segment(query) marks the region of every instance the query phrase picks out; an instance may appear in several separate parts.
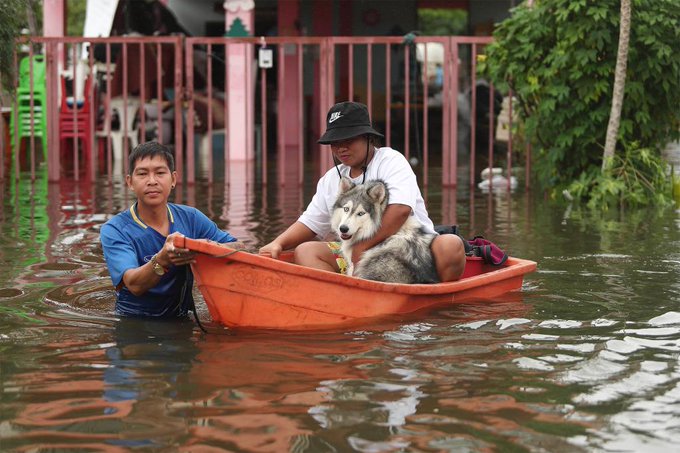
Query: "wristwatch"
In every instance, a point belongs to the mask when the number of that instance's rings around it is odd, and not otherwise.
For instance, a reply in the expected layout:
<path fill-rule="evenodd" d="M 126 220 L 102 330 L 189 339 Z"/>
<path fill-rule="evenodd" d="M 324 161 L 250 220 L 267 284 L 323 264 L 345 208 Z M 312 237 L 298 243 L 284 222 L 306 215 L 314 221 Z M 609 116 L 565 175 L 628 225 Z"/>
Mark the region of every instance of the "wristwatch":
<path fill-rule="evenodd" d="M 150 261 L 152 263 L 152 267 L 155 274 L 159 276 L 164 276 L 167 271 L 157 260 L 157 256 L 153 255 Z"/>

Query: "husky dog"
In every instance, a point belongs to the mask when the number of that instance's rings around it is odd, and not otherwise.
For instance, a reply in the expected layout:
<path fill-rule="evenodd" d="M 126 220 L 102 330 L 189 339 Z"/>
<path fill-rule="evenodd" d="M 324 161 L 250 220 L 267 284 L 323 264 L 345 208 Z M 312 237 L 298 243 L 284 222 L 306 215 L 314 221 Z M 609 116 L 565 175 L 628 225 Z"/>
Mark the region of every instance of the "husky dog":
<path fill-rule="evenodd" d="M 380 227 L 383 214 L 388 204 L 389 193 L 386 184 L 378 179 L 364 184 L 356 185 L 347 177 L 342 177 L 340 183 L 339 193 L 334 205 L 331 223 L 333 229 L 341 240 L 341 250 L 348 264 L 348 274 L 364 279 L 396 283 L 434 283 L 439 281 L 430 247 L 436 235 L 425 232 L 422 225 L 411 215 L 398 232 L 363 253 L 362 257 L 355 269 L 352 263 L 352 248 L 355 243 L 372 237 Z"/>

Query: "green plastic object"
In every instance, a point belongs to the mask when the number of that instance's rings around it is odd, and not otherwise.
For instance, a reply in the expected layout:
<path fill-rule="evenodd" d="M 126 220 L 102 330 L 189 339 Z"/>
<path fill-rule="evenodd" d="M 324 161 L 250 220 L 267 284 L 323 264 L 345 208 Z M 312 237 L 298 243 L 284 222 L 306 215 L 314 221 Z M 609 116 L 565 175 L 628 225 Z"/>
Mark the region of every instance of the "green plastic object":
<path fill-rule="evenodd" d="M 15 101 L 15 108 L 10 118 L 10 129 L 13 151 L 18 153 L 22 138 L 34 136 L 41 138 L 43 157 L 46 158 L 47 148 L 46 86 L 46 71 L 44 55 L 38 54 L 31 59 L 27 56 L 20 61 L 18 86 Z M 32 71 L 33 82 L 31 85 L 31 69 Z M 33 99 L 31 107 L 31 92 Z"/>

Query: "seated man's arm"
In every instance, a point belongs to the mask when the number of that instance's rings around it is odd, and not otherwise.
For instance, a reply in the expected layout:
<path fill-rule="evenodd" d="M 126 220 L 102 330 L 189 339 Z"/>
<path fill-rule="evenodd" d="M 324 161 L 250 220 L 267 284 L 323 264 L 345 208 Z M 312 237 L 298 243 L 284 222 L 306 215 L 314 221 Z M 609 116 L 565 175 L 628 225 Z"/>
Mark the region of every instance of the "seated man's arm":
<path fill-rule="evenodd" d="M 302 243 L 313 240 L 317 234 L 304 224 L 298 221 L 297 221 L 271 242 L 260 248 L 259 253 L 262 254 L 269 254 L 276 259 L 282 251 L 296 247 Z"/>
<path fill-rule="evenodd" d="M 358 263 L 363 252 L 378 244 L 394 234 L 401 228 L 411 214 L 411 210 L 410 206 L 401 204 L 390 204 L 387 207 L 382 218 L 381 225 L 375 235 L 371 238 L 355 244 L 352 251 L 352 260 L 354 264 Z"/>

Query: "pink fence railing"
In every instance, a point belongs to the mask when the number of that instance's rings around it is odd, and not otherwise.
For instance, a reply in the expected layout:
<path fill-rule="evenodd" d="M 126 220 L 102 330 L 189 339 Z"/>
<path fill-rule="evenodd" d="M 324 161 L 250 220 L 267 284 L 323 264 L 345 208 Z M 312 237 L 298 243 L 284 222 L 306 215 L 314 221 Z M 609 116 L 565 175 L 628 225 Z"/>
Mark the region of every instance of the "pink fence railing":
<path fill-rule="evenodd" d="M 212 181 L 223 166 L 225 182 L 230 182 L 229 166 L 234 150 L 230 150 L 230 116 L 239 114 L 251 119 L 246 139 L 247 172 L 254 172 L 261 183 L 268 183 L 273 174 L 278 184 L 301 184 L 306 176 L 316 178 L 333 164 L 330 152 L 315 142 L 325 128 L 325 112 L 336 101 L 351 99 L 367 103 L 377 128 L 385 133 L 385 144 L 400 150 L 412 161 L 423 186 L 429 186 L 433 167 L 441 168 L 441 185 L 458 186 L 462 155 L 470 176 L 465 175 L 472 186 L 477 180 L 477 160 L 482 158 L 490 168 L 497 157 L 505 158 L 509 185 L 514 152 L 511 133 L 502 147 L 495 136 L 498 94 L 489 84 L 481 97 L 476 69 L 477 56 L 491 38 L 473 37 L 416 37 L 408 41 L 400 37 L 277 37 L 257 38 L 146 37 L 76 38 L 31 38 L 28 56 L 30 62 L 39 50 L 45 57 L 45 74 L 48 172 L 50 180 L 58 180 L 64 173 L 77 178 L 94 178 L 97 173 L 118 174 L 127 172 L 127 155 L 134 144 L 154 138 L 173 147 L 180 181 L 192 183 L 199 177 Z M 31 174 L 35 175 L 35 162 L 39 157 L 34 132 L 14 148 L 28 150 Z M 252 63 L 262 46 L 274 51 L 274 69 L 264 69 Z M 5 176 L 5 156 L 13 155 L 14 174 L 18 177 L 24 152 L 6 153 L 3 148 L 0 178 Z M 236 83 L 247 88 L 235 112 L 229 88 Z M 231 56 L 230 46 L 246 46 L 242 62 Z M 35 89 L 34 68 L 30 64 L 31 87 Z M 19 135 L 18 121 L 14 121 L 14 136 Z M 529 156 L 527 149 L 525 164 L 528 176 Z M 16 101 L 12 115 L 18 115 Z M 35 129 L 35 117 L 28 123 Z"/>
<path fill-rule="evenodd" d="M 46 101 L 40 113 L 46 115 L 46 154 L 49 180 L 56 181 L 65 173 L 70 174 L 76 179 L 94 177 L 98 169 L 107 172 L 111 176 L 116 169 L 120 173 L 127 172 L 127 158 L 131 145 L 145 139 L 149 123 L 145 117 L 149 109 L 161 111 L 169 105 L 162 91 L 163 81 L 179 94 L 172 103 L 176 111 L 181 111 L 183 82 L 182 38 L 175 37 L 115 38 L 61 38 L 32 38 L 28 43 L 31 76 L 35 71 L 33 60 L 34 48 L 39 48 L 44 56 L 44 79 L 30 81 L 30 93 L 44 91 Z M 12 114 L 15 119 L 13 126 L 14 146 L 12 152 L 15 170 L 15 177 L 19 178 L 19 166 L 24 154 L 17 103 L 14 102 Z M 182 156 L 181 115 L 175 115 L 174 122 L 175 136 L 165 140 L 174 145 L 177 156 Z M 39 157 L 32 136 L 27 150 L 31 165 L 31 174 L 34 178 L 34 163 Z M 162 114 L 154 126 L 161 133 L 163 127 Z M 28 123 L 34 128 L 36 111 L 32 111 Z M 15 91 L 19 86 L 20 74 L 15 79 Z M 178 169 L 181 169 L 182 159 L 178 157 Z M 11 153 L 2 152 L 3 157 Z"/>

